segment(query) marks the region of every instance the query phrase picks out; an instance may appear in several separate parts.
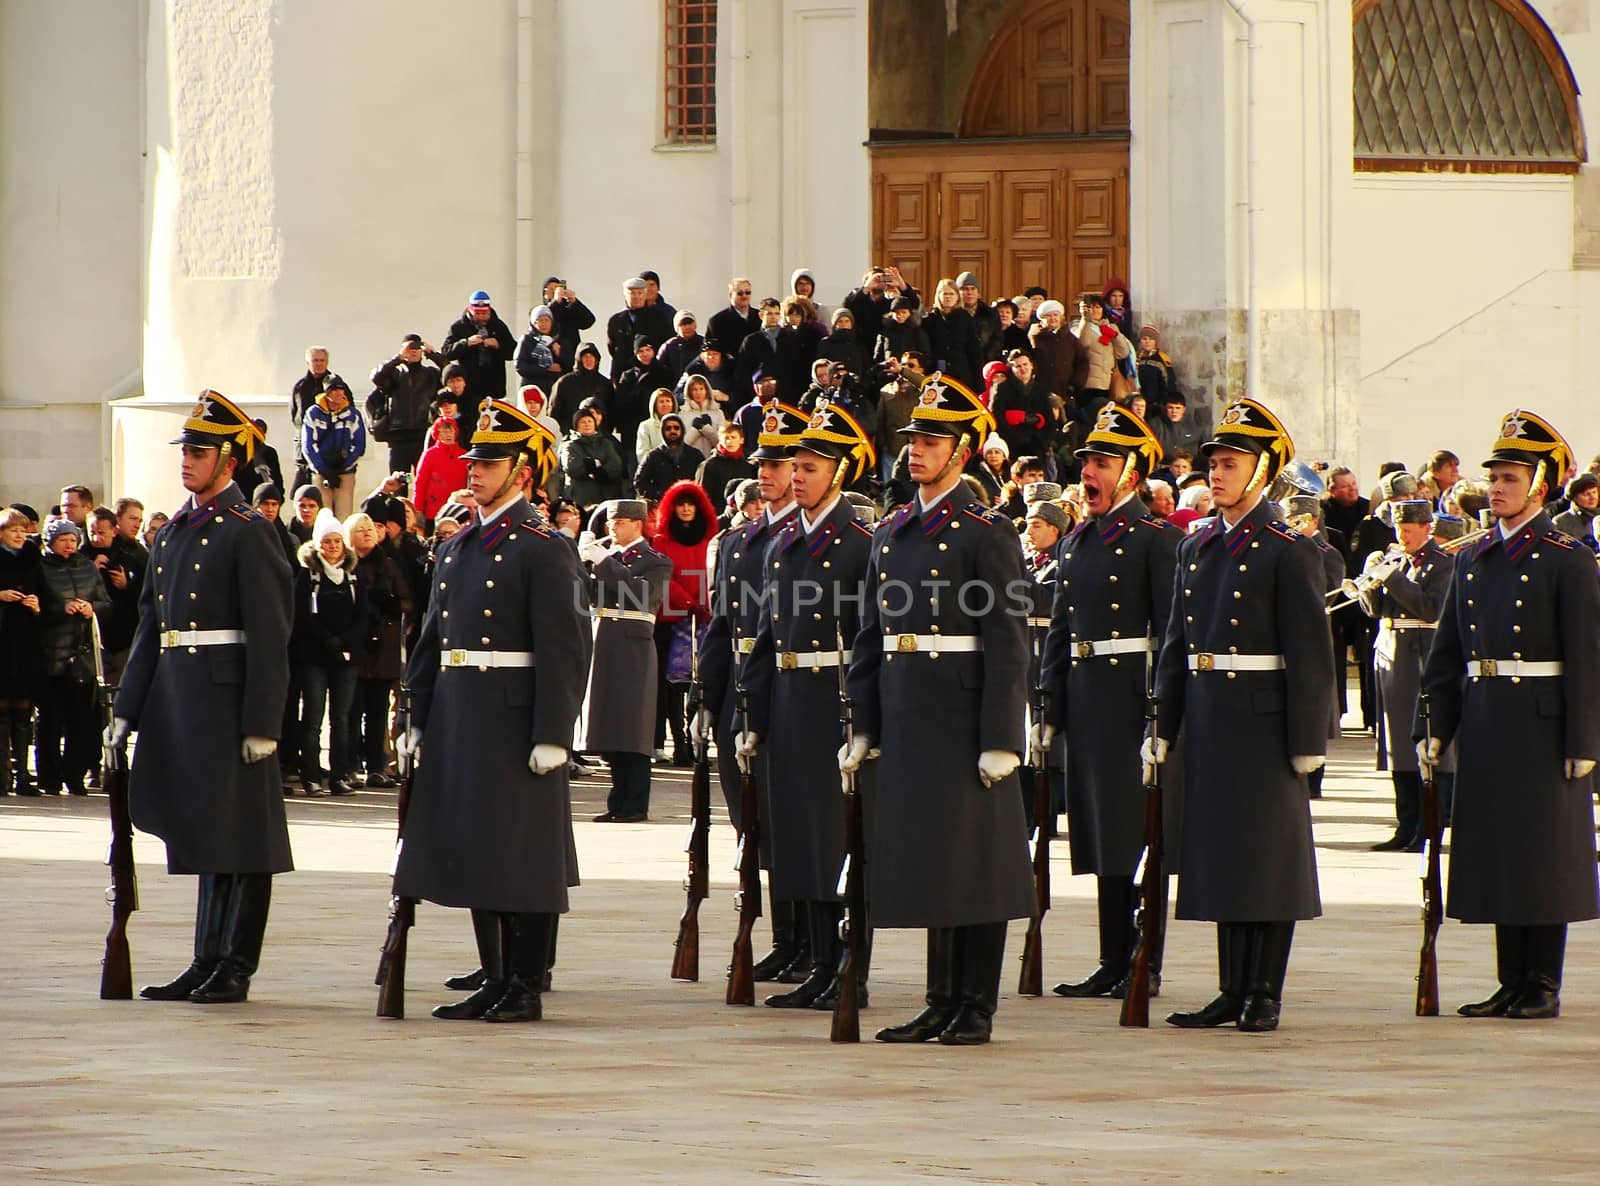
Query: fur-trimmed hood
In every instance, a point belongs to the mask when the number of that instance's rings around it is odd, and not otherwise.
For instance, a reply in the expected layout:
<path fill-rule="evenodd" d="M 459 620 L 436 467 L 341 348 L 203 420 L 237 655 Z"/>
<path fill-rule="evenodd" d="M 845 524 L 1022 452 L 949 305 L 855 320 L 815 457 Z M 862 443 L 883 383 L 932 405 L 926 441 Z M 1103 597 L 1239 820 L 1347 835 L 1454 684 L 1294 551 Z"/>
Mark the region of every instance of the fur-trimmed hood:
<path fill-rule="evenodd" d="M 320 562 L 321 558 L 319 549 L 315 543 L 307 542 L 300 545 L 297 551 L 297 558 L 301 566 L 312 572 L 319 572 L 321 568 Z M 339 567 L 348 573 L 354 573 L 357 561 L 353 550 L 346 544 Z"/>

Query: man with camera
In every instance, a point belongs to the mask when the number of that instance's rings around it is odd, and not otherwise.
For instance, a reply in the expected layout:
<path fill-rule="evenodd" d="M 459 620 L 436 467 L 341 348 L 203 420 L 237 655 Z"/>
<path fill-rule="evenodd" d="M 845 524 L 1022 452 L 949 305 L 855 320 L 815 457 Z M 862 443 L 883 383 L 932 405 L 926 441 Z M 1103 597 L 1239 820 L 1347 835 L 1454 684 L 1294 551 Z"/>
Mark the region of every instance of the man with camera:
<path fill-rule="evenodd" d="M 367 399 L 366 410 L 372 437 L 388 444 L 390 472 L 408 472 L 414 469 L 423 451 L 426 431 L 431 422 L 428 415 L 431 402 L 441 386 L 440 356 L 416 333 L 409 333 L 403 339 L 399 353 L 373 370 L 371 377 L 374 389 Z"/>

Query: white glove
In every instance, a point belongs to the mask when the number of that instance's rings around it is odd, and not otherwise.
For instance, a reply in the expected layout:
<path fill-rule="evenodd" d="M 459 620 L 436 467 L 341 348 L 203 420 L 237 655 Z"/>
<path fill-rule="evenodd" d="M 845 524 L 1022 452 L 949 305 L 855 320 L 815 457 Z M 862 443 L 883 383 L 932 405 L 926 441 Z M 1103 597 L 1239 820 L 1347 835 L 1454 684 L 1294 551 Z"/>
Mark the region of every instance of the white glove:
<path fill-rule="evenodd" d="M 537 776 L 543 776 L 559 768 L 565 768 L 568 763 L 568 749 L 552 744 L 542 743 L 533 746 L 528 763 L 530 771 Z"/>
<path fill-rule="evenodd" d="M 735 735 L 735 755 L 742 759 L 751 759 L 756 755 L 760 742 L 760 735 L 752 731 L 743 731 Z"/>
<path fill-rule="evenodd" d="M 1030 731 L 1030 745 L 1035 753 L 1047 757 L 1057 733 L 1056 728 L 1047 722 L 1040 722 L 1034 724 Z"/>
<path fill-rule="evenodd" d="M 241 753 L 242 759 L 245 764 L 253 764 L 261 761 L 275 753 L 278 747 L 277 739 L 257 737 L 245 737 L 242 742 Z"/>
<path fill-rule="evenodd" d="M 1325 763 L 1325 755 L 1299 755 L 1291 757 L 1290 762 L 1292 767 L 1297 774 L 1308 775 L 1322 768 Z"/>
<path fill-rule="evenodd" d="M 106 749 L 114 751 L 120 749 L 125 743 L 131 731 L 131 725 L 128 719 L 118 717 L 114 717 L 111 724 L 104 729 L 102 737 L 103 744 Z"/>
<path fill-rule="evenodd" d="M 413 766 L 420 762 L 423 733 L 423 729 L 419 727 L 410 727 L 396 741 L 396 752 L 402 767 Z"/>
<path fill-rule="evenodd" d="M 1430 740 L 1417 741 L 1416 746 L 1416 751 L 1420 766 L 1425 769 L 1430 769 L 1438 764 L 1442 750 L 1442 744 L 1440 738 L 1434 738 Z"/>
<path fill-rule="evenodd" d="M 1158 736 L 1153 738 L 1146 736 L 1140 751 L 1143 778 L 1146 783 L 1153 783 L 1155 776 L 1155 767 L 1166 761 L 1170 746 L 1168 741 Z"/>
<path fill-rule="evenodd" d="M 1020 755 L 1010 751 L 986 750 L 979 755 L 978 764 L 978 773 L 985 786 L 990 787 L 1014 773 L 1020 764 Z"/>
<path fill-rule="evenodd" d="M 709 709 L 700 708 L 690 722 L 690 732 L 692 740 L 697 743 L 708 742 L 714 734 L 715 718 Z"/>
<path fill-rule="evenodd" d="M 1569 780 L 1576 780 L 1585 778 L 1593 771 L 1596 765 L 1596 761 L 1592 759 L 1567 758 L 1565 762 L 1565 777 Z"/>
<path fill-rule="evenodd" d="M 611 553 L 607 547 L 591 540 L 588 544 L 580 543 L 578 551 L 580 560 L 587 564 L 594 565 L 604 560 Z"/>
<path fill-rule="evenodd" d="M 871 743 L 869 738 L 857 734 L 849 744 L 841 746 L 837 755 L 839 768 L 842 773 L 850 774 L 857 772 L 864 761 L 868 760 Z"/>

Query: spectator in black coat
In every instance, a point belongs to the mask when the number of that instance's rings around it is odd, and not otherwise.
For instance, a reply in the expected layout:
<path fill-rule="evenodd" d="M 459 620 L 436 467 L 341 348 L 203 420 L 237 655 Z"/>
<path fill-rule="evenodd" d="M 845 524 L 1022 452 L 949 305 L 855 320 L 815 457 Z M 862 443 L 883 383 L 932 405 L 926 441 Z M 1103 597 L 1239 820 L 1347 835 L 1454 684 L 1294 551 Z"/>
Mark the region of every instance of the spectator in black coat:
<path fill-rule="evenodd" d="M 70 794 L 85 795 L 84 776 L 96 760 L 98 731 L 95 704 L 95 668 L 91 618 L 108 616 L 111 605 L 99 572 L 86 555 L 80 553 L 82 530 L 66 518 L 46 526 L 40 597 L 46 677 L 40 704 L 36 756 L 40 790 L 48 794 L 58 793 L 63 783 Z"/>
<path fill-rule="evenodd" d="M 326 508 L 318 514 L 311 541 L 300 547 L 295 578 L 295 615 L 290 644 L 291 682 L 303 689 L 304 703 L 301 742 L 301 776 L 307 796 L 329 791 L 341 795 L 353 793 L 350 776 L 357 763 L 348 726 L 357 677 L 356 663 L 366 639 L 368 611 L 365 592 L 356 577 L 356 555 L 346 546 L 341 525 Z M 330 725 L 329 769 L 332 778 L 327 780 L 321 762 L 321 733 L 325 713 Z"/>
<path fill-rule="evenodd" d="M 250 499 L 260 484 L 269 483 L 281 487 L 284 479 L 277 450 L 263 439 L 257 445 L 248 466 L 240 466 L 236 472 L 235 479 L 245 497 Z M 264 438 L 268 427 L 265 420 L 256 418 L 253 422 Z M 296 440 L 296 452 L 301 453 L 300 441 Z"/>
<path fill-rule="evenodd" d="M 295 485 L 303 485 L 310 481 L 310 468 L 306 466 L 300 444 L 301 429 L 305 412 L 322 393 L 324 381 L 329 370 L 329 351 L 324 346 L 311 346 L 304 352 L 308 371 L 292 386 L 290 402 L 291 420 L 294 432 L 294 453 L 296 466 Z"/>
<path fill-rule="evenodd" d="M 727 420 L 719 428 L 717 447 L 713 454 L 705 459 L 695 474 L 695 479 L 718 506 L 723 505 L 729 483 L 756 478 L 755 466 L 744 457 L 744 433 L 738 421 Z"/>
<path fill-rule="evenodd" d="M 609 420 L 601 430 L 617 433 L 626 471 L 631 472 L 637 464 L 636 441 L 639 426 L 651 417 L 650 401 L 656 390 L 665 387 L 671 390 L 665 374 L 655 360 L 655 345 L 642 333 L 634 341 L 634 364 L 620 374 L 610 404 Z"/>
<path fill-rule="evenodd" d="M 404 336 L 398 354 L 376 367 L 370 377 L 374 388 L 366 403 L 369 433 L 387 443 L 389 472 L 408 472 L 414 469 L 423 451 L 427 431 L 432 422 L 429 413 L 432 402 L 443 383 L 440 356 L 416 332 Z M 281 474 L 276 482 L 281 486 Z"/>
<path fill-rule="evenodd" d="M 874 267 L 865 273 L 861 286 L 847 294 L 841 304 L 853 314 L 856 336 L 866 350 L 874 350 L 882 327 L 894 301 L 902 298 L 909 302 L 906 307 L 913 311 L 920 307 L 920 299 L 915 290 L 905 282 L 897 267 L 885 269 Z"/>
<path fill-rule="evenodd" d="M 1022 351 L 1014 351 L 1007 361 L 1010 373 L 996 388 L 991 409 L 998 423 L 998 433 L 1005 442 L 1012 457 L 1028 456 L 1041 457 L 1047 454 L 1051 415 L 1050 393 L 1038 379 L 1031 359 Z"/>
<path fill-rule="evenodd" d="M 706 339 L 718 342 L 725 354 L 735 354 L 746 337 L 760 328 L 759 316 L 751 306 L 752 286 L 748 279 L 739 277 L 729 281 L 728 291 L 730 304 L 712 316 L 706 327 Z"/>
<path fill-rule="evenodd" d="M 830 324 L 830 332 L 818 345 L 816 357 L 844 364 L 850 374 L 864 379 L 870 375 L 872 346 L 864 346 L 855 332 L 854 314 L 847 308 L 842 307 L 834 311 Z"/>
<path fill-rule="evenodd" d="M 554 343 L 552 353 L 563 374 L 573 371 L 582 332 L 595 325 L 595 316 L 562 279 L 552 276 L 546 278 L 542 291 L 542 300 L 552 313 Z"/>
<path fill-rule="evenodd" d="M 101 616 L 104 673 L 109 684 L 116 684 L 126 663 L 139 617 L 139 605 L 148 554 L 143 547 L 119 537 L 114 510 L 103 506 L 95 508 L 89 522 L 88 544 L 82 551 L 100 574 L 110 606 Z"/>
<path fill-rule="evenodd" d="M 782 307 L 776 298 L 762 299 L 759 310 L 760 328 L 747 336 L 741 344 L 735 366 L 736 384 L 749 387 L 757 373 L 777 379 L 779 398 L 792 403 L 805 388 L 804 369 L 796 370 L 800 352 L 800 341 L 795 335 L 783 336 Z"/>
<path fill-rule="evenodd" d="M 696 319 L 693 313 L 681 310 L 674 317 L 675 334 L 662 345 L 657 353 L 656 360 L 659 367 L 671 377 L 668 386 L 675 387 L 689 365 L 699 358 L 706 339 L 698 332 Z"/>
<path fill-rule="evenodd" d="M 506 364 L 513 359 L 517 338 L 493 308 L 487 291 L 479 290 L 472 294 L 462 316 L 453 323 L 446 336 L 441 352 L 446 359 L 459 363 L 466 382 L 465 400 L 469 407 L 475 407 L 486 398 L 504 399 L 506 394 Z"/>
<path fill-rule="evenodd" d="M 703 377 L 711 388 L 714 400 L 725 416 L 738 406 L 738 397 L 743 393 L 738 387 L 734 367 L 728 351 L 720 341 L 708 336 L 703 342 L 699 358 L 688 364 L 674 387 L 674 392 L 681 400 L 685 395 L 688 381 L 695 376 Z"/>
<path fill-rule="evenodd" d="M 614 383 L 619 381 L 624 370 L 633 365 L 637 340 L 644 337 L 655 349 L 672 336 L 673 330 L 670 316 L 660 305 L 652 306 L 647 303 L 647 281 L 633 276 L 624 285 L 625 307 L 608 318 L 606 334 L 610 363 L 610 377 Z"/>
<path fill-rule="evenodd" d="M 681 415 L 672 411 L 661 418 L 661 431 L 663 443 L 641 460 L 634 478 L 634 486 L 638 496 L 653 503 L 658 502 L 675 482 L 684 480 L 693 481 L 705 458 L 697 449 L 684 443 L 685 427 Z"/>
<path fill-rule="evenodd" d="M 33 738 L 33 706 L 42 693 L 45 679 L 42 621 L 42 554 L 37 542 L 29 537 L 31 523 L 26 512 L 10 506 L 0 511 L 0 794 L 39 795 L 28 773 L 28 751 Z"/>
<path fill-rule="evenodd" d="M 912 350 L 926 359 L 932 359 L 931 349 L 926 332 L 911 319 L 917 305 L 911 299 L 901 296 L 892 301 L 889 315 L 882 320 L 873 355 L 874 364 L 882 371 L 887 358 L 900 358 Z"/>
<path fill-rule="evenodd" d="M 976 332 L 970 316 L 960 308 L 960 296 L 954 284 L 947 280 L 941 280 L 935 290 L 935 306 L 923 316 L 922 328 L 927 337 L 933 368 L 950 376 L 973 390 L 977 390 L 980 382 Z"/>
<path fill-rule="evenodd" d="M 1012 350 L 1020 349 L 1031 354 L 1031 344 L 1029 340 L 1027 327 L 1017 320 L 1017 305 L 1011 299 L 1002 299 L 994 304 L 993 309 L 1000 326 L 1000 349 L 1002 358 L 1008 355 Z"/>
<path fill-rule="evenodd" d="M 605 417 L 609 418 L 614 390 L 613 384 L 600 369 L 601 356 L 598 348 L 591 343 L 585 343 L 576 353 L 577 365 L 570 373 L 562 376 L 554 385 L 548 412 L 556 421 L 564 433 L 571 431 L 574 416 L 585 401 L 593 399 Z"/>
<path fill-rule="evenodd" d="M 977 276 L 968 270 L 956 276 L 955 285 L 959 293 L 961 309 L 972 319 L 976 345 L 976 364 L 980 371 L 984 364 L 999 360 L 1003 357 L 1002 329 L 998 313 L 982 300 Z"/>

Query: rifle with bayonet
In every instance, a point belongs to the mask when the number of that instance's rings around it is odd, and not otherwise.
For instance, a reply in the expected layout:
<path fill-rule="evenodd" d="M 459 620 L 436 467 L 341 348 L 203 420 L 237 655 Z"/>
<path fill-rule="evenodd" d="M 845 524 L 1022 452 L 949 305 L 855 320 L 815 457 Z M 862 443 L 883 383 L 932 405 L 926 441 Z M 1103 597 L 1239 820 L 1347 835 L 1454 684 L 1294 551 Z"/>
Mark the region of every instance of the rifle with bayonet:
<path fill-rule="evenodd" d="M 1160 762 L 1152 761 L 1145 767 L 1145 845 L 1137 922 L 1137 942 L 1129 971 L 1127 991 L 1122 1004 L 1119 1020 L 1121 1026 L 1148 1027 L 1152 954 L 1160 949 L 1165 923 L 1165 882 L 1163 797 Z M 1158 701 L 1153 691 L 1148 691 L 1146 699 L 1147 736 L 1151 741 L 1151 753 L 1156 753 Z"/>
<path fill-rule="evenodd" d="M 1436 944 L 1443 917 L 1443 899 L 1441 870 L 1442 814 L 1434 762 L 1424 761 L 1421 765 L 1421 814 L 1426 853 L 1422 873 L 1422 913 L 1423 929 L 1414 1013 L 1418 1016 L 1438 1016 L 1439 1010 L 1438 963 Z M 1424 731 L 1424 754 L 1430 756 L 1433 742 L 1430 697 L 1425 693 L 1419 697 L 1419 709 Z"/>
<path fill-rule="evenodd" d="M 408 933 L 415 921 L 416 898 L 390 894 L 390 920 L 374 981 L 379 990 L 376 1016 L 403 1020 Z M 401 780 L 398 795 L 395 873 L 403 845 L 415 771 L 415 758 L 412 750 L 408 745 L 399 756 Z M 402 688 L 397 695 L 397 708 L 405 726 L 402 736 L 410 734 L 410 692 Z"/>
<path fill-rule="evenodd" d="M 759 842 L 760 833 L 759 800 L 753 769 L 754 757 L 739 757 L 741 829 L 736 862 L 739 886 L 735 894 L 735 905 L 739 918 L 728 975 L 725 1003 L 729 1005 L 754 1006 L 754 982 L 753 929 L 762 912 Z M 739 652 L 735 635 L 734 661 L 736 665 L 735 685 L 741 733 L 749 733 L 749 712 L 748 693 L 738 672 Z"/>
<path fill-rule="evenodd" d="M 671 975 L 674 980 L 699 981 L 699 908 L 709 895 L 708 851 L 709 847 L 711 774 L 708 739 L 701 730 L 699 719 L 704 703 L 704 694 L 698 666 L 698 632 L 690 619 L 691 675 L 688 716 L 694 731 L 694 766 L 691 785 L 691 824 L 685 847 L 689 861 L 684 886 L 687 897 L 676 940 Z"/>
<path fill-rule="evenodd" d="M 870 933 L 866 904 L 864 816 L 857 772 L 845 772 L 840 775 L 845 800 L 846 850 L 838 888 L 844 899 L 844 911 L 839 934 L 845 946 L 838 972 L 838 995 L 833 1014 L 830 1038 L 833 1042 L 860 1042 L 860 984 L 868 958 L 867 945 Z M 841 730 L 846 753 L 854 744 L 853 703 L 847 689 L 847 670 L 842 634 L 836 627 Z"/>
<path fill-rule="evenodd" d="M 1042 929 L 1045 916 L 1051 905 L 1050 856 L 1050 825 L 1054 814 L 1048 774 L 1048 750 L 1034 741 L 1035 736 L 1041 736 L 1048 711 L 1048 693 L 1045 687 L 1040 650 L 1039 631 L 1035 631 L 1033 643 L 1035 669 L 1038 675 L 1034 690 L 1033 712 L 1035 728 L 1030 730 L 1029 739 L 1033 780 L 1033 872 L 1035 895 L 1035 907 L 1026 932 L 1022 953 L 1018 995 L 1042 996 Z"/>
<path fill-rule="evenodd" d="M 126 745 L 104 745 L 102 785 L 108 797 L 111 837 L 107 862 L 110 868 L 111 884 L 106 894 L 112 907 L 112 923 L 105 942 L 100 993 L 101 1000 L 132 1000 L 131 948 L 127 936 L 128 919 L 139 908 L 129 799 Z M 111 738 L 116 687 L 106 683 L 98 618 L 90 618 L 96 685 L 104 737 Z"/>

